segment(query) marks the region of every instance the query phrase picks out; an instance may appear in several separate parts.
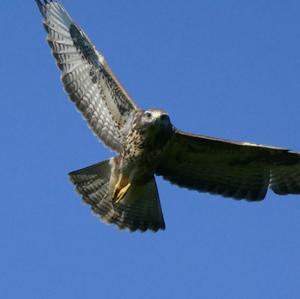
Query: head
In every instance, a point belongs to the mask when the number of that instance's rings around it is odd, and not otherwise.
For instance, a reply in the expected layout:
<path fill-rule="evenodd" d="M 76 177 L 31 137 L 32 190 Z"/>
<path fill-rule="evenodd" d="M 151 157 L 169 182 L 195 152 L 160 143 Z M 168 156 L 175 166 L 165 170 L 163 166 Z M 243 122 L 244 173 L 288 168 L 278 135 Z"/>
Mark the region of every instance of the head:
<path fill-rule="evenodd" d="M 143 111 L 142 112 L 140 116 L 140 121 L 139 125 L 144 128 L 151 128 L 168 127 L 171 125 L 169 116 L 168 115 L 165 111 L 156 109 L 151 109 Z"/>
<path fill-rule="evenodd" d="M 149 140 L 159 140 L 162 142 L 167 139 L 168 139 L 172 132 L 172 125 L 170 119 L 168 115 L 165 111 L 156 109 L 151 109 L 149 110 L 140 111 L 140 112 L 136 120 L 136 123 L 139 129 L 144 132 L 148 139 Z"/>

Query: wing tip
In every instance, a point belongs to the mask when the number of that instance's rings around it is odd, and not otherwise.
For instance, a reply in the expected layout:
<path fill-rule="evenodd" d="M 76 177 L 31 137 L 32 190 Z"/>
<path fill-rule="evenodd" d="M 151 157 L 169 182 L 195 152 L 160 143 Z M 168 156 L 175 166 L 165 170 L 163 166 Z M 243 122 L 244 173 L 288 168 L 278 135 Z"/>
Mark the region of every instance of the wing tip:
<path fill-rule="evenodd" d="M 42 15 L 45 17 L 46 9 L 46 5 L 48 5 L 52 3 L 57 3 L 60 1 L 56 0 L 34 0 L 36 3 Z"/>
<path fill-rule="evenodd" d="M 44 10 L 44 5 L 46 4 L 42 4 L 44 3 L 40 0 L 35 0 L 36 3 L 40 11 L 43 16 L 45 15 Z"/>

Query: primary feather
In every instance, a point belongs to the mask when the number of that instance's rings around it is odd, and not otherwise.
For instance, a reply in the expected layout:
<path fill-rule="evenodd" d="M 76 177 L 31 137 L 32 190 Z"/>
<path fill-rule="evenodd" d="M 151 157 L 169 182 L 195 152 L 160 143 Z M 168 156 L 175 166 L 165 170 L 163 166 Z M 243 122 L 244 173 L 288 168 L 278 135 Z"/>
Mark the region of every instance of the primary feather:
<path fill-rule="evenodd" d="M 180 186 L 200 191 L 207 192 L 237 199 L 245 199 L 251 201 L 262 200 L 265 196 L 269 187 L 277 194 L 300 194 L 300 154 L 285 149 L 244 142 L 236 142 L 203 136 L 187 134 L 180 131 L 176 131 L 169 143 L 164 156 L 157 170 L 157 174 Z"/>
<path fill-rule="evenodd" d="M 123 130 L 131 119 L 132 115 L 137 108 L 135 104 L 113 74 L 102 55 L 98 52 L 93 44 L 87 36 L 73 20 L 58 1 L 44 1 L 36 0 L 40 10 L 44 18 L 44 25 L 48 35 L 47 39 L 61 73 L 61 78 L 66 91 L 78 109 L 84 116 L 94 133 L 108 146 L 112 149 L 121 152 L 124 141 L 124 135 Z"/>

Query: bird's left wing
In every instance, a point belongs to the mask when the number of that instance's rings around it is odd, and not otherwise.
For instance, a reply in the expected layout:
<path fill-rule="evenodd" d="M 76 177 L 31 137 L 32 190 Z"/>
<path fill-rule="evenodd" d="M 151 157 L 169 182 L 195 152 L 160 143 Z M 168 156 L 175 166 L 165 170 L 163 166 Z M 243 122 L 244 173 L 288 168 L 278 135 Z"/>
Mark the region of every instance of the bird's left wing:
<path fill-rule="evenodd" d="M 55 0 L 35 0 L 44 18 L 44 25 L 48 35 L 47 39 L 62 75 L 61 78 L 66 91 L 79 110 L 84 116 L 94 133 L 109 147 L 119 152 L 121 151 L 124 137 L 123 131 L 127 124 L 131 119 L 132 115 L 138 108 L 121 85 L 113 74 L 102 55 L 96 49 L 90 40 L 86 35 L 76 24 L 59 1 Z"/>
<path fill-rule="evenodd" d="M 202 136 L 188 134 L 175 130 L 174 135 L 166 148 L 164 156 L 157 170 L 157 174 L 162 176 L 166 179 L 180 186 L 204 192 L 208 192 L 238 199 L 246 199 L 251 201 L 264 199 L 269 186 L 277 194 L 300 194 L 300 154 L 285 149 L 260 145 L 244 142 L 236 142 Z"/>

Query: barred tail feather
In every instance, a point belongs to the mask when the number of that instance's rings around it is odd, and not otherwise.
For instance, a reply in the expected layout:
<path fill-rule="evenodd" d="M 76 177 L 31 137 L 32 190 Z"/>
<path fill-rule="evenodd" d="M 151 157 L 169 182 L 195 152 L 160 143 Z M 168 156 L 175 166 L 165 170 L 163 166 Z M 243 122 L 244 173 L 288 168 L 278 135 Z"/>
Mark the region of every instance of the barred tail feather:
<path fill-rule="evenodd" d="M 149 181 L 144 184 L 133 184 L 128 191 L 124 198 L 118 204 L 113 200 L 112 191 L 109 185 L 111 174 L 111 168 L 110 161 L 106 160 L 86 168 L 69 173 L 71 182 L 76 186 L 76 190 L 81 194 L 84 201 L 91 206 L 93 212 L 100 216 L 106 223 L 113 223 L 122 229 L 127 228 L 132 231 L 140 230 L 140 231 L 165 229 L 165 225 L 162 212 L 154 175 Z"/>

